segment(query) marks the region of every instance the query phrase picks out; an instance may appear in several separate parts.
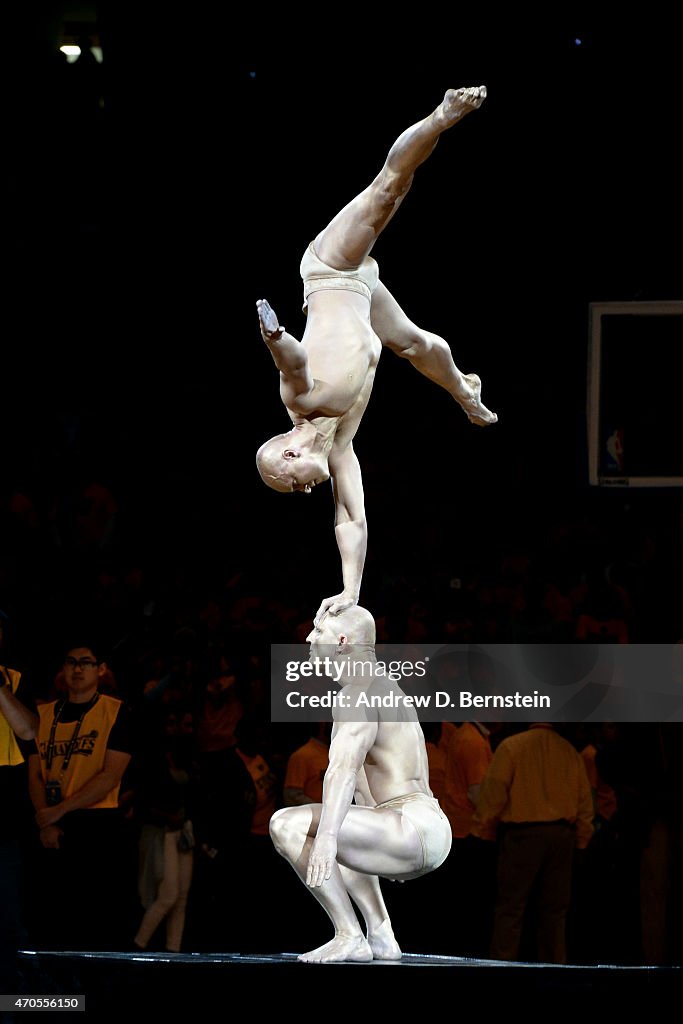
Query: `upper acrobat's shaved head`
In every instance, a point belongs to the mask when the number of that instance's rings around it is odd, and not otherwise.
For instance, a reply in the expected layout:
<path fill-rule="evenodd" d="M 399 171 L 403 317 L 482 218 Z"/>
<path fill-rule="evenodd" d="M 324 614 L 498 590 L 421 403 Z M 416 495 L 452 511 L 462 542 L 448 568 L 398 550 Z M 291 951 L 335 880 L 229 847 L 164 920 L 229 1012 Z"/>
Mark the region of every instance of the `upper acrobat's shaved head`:
<path fill-rule="evenodd" d="M 285 461 L 282 454 L 284 445 L 286 445 L 287 434 L 283 433 L 275 436 L 264 443 L 257 451 L 256 460 L 257 467 L 262 480 L 270 487 L 281 493 L 292 493 L 292 482 L 286 475 L 283 477 L 286 467 Z"/>

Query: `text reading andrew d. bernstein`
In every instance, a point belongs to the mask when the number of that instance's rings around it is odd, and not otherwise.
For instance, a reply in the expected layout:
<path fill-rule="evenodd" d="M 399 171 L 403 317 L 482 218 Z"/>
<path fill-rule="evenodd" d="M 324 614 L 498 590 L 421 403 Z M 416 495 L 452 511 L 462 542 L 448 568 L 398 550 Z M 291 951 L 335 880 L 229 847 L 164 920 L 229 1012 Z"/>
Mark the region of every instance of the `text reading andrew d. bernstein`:
<path fill-rule="evenodd" d="M 518 691 L 508 694 L 476 694 L 471 691 L 463 690 L 453 692 L 437 691 L 432 694 L 407 695 L 399 691 L 391 691 L 383 694 L 373 693 L 361 689 L 356 692 L 330 690 L 321 693 L 309 694 L 296 690 L 289 691 L 285 698 L 288 708 L 302 708 L 381 709 L 412 708 L 416 709 L 439 708 L 551 708 L 550 697 L 536 690 L 527 695 Z"/>

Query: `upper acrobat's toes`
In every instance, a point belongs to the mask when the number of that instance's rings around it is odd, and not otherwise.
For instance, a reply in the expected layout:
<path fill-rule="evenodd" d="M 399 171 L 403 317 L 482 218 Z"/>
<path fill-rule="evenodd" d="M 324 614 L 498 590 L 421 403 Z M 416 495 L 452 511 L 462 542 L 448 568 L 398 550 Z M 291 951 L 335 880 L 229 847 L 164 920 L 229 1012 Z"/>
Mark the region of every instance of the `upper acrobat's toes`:
<path fill-rule="evenodd" d="M 485 426 L 492 425 L 498 422 L 498 418 L 497 414 L 492 412 L 482 405 L 481 408 L 476 412 L 468 413 L 468 418 L 471 423 L 478 426 Z"/>
<path fill-rule="evenodd" d="M 445 98 L 447 105 L 455 103 L 463 104 L 471 109 L 476 109 L 480 107 L 487 95 L 487 91 L 485 85 L 448 89 Z"/>
<path fill-rule="evenodd" d="M 476 109 L 480 107 L 486 97 L 487 93 L 486 87 L 482 85 L 481 86 L 471 87 L 462 90 L 463 97 L 467 103 L 471 108 Z"/>

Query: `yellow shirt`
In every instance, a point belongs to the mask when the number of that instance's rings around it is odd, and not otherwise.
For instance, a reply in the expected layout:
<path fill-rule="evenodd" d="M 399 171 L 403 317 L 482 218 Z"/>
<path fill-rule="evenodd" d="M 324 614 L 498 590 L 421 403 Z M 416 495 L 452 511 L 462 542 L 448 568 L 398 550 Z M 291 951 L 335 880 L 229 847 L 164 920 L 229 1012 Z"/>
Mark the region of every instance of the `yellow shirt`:
<path fill-rule="evenodd" d="M 525 732 L 509 737 L 498 746 L 482 784 L 473 824 L 473 831 L 497 821 L 512 823 L 541 823 L 564 819 L 577 826 L 576 844 L 580 849 L 586 847 L 593 833 L 593 808 L 592 795 L 583 760 L 573 746 L 549 727 L 533 726 Z"/>
<path fill-rule="evenodd" d="M 85 715 L 78 736 L 65 776 L 61 781 L 62 798 L 66 798 L 81 790 L 91 779 L 103 770 L 109 735 L 119 712 L 121 701 L 103 694 Z M 77 723 L 73 721 L 66 723 L 59 722 L 56 729 L 53 759 L 49 775 L 46 766 L 47 750 L 56 707 L 59 701 L 38 706 L 40 720 L 37 743 L 42 779 L 60 780 L 61 768 Z M 114 808 L 118 807 L 119 784 L 89 808 Z"/>
<path fill-rule="evenodd" d="M 2 712 L 0 710 L 0 766 L 15 766 L 23 763 L 24 759 L 14 733 Z M 0 665 L 0 670 L 8 680 L 11 692 L 15 694 L 22 675 L 17 671 Z"/>

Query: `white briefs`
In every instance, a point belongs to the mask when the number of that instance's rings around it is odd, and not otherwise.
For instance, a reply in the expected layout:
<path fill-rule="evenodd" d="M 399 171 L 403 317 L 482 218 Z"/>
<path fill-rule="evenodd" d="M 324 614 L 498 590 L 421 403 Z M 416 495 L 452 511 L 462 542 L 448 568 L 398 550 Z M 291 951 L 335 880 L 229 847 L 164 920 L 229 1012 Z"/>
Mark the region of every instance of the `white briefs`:
<path fill-rule="evenodd" d="M 399 876 L 401 880 L 418 877 L 439 867 L 446 859 L 451 849 L 452 835 L 450 824 L 437 799 L 421 792 L 415 792 L 394 798 L 377 805 L 377 809 L 390 808 L 404 815 L 414 826 L 419 836 L 423 854 L 423 863 L 421 868 L 411 873 Z"/>
<path fill-rule="evenodd" d="M 366 256 L 359 268 L 348 270 L 341 270 L 333 268 L 319 259 L 313 247 L 313 243 L 310 243 L 302 259 L 300 266 L 300 273 L 304 283 L 304 299 L 303 312 L 307 313 L 307 299 L 312 292 L 329 289 L 353 291 L 363 295 L 370 301 L 379 280 L 378 264 L 373 258 Z"/>

